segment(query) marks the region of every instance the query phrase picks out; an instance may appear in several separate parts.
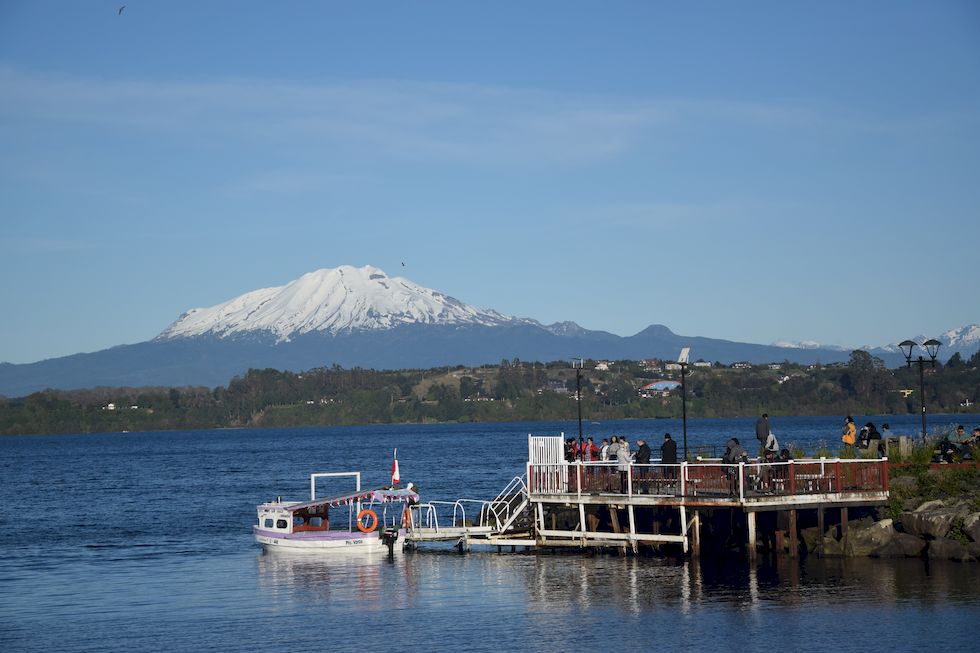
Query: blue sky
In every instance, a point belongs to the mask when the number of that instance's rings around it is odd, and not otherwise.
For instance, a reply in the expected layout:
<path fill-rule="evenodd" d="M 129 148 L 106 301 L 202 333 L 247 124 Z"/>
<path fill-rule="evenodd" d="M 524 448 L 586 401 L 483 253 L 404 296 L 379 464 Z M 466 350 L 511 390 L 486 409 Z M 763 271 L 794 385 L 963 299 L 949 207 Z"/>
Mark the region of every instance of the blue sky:
<path fill-rule="evenodd" d="M 281 285 L 317 268 L 372 264 L 477 306 L 548 322 L 566 320 L 626 336 L 659 322 L 679 333 L 757 342 L 810 340 L 852 346 L 884 344 L 980 321 L 980 4 L 973 2 L 288 2 L 125 2 L 61 2 L 1 0 L 0 13 L 0 360 L 24 362 L 151 339 L 188 308 L 213 305 L 252 289 Z"/>

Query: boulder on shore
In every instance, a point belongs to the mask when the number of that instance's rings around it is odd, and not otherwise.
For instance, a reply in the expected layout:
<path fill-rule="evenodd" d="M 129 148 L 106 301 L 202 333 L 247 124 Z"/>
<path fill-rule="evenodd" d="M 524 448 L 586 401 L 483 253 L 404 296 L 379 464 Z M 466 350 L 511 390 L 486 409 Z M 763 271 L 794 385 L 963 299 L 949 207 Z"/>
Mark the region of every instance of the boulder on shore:
<path fill-rule="evenodd" d="M 963 521 L 963 532 L 975 543 L 980 543 L 980 512 L 975 512 L 966 516 Z"/>
<path fill-rule="evenodd" d="M 965 546 L 958 541 L 946 538 L 938 538 L 929 542 L 927 554 L 930 559 L 952 560 L 956 561 L 965 562 L 972 561 L 974 558 L 970 556 Z"/>
<path fill-rule="evenodd" d="M 844 555 L 843 551 L 842 544 L 833 537 L 829 536 L 825 536 L 823 540 L 823 549 L 822 556 L 827 557 L 841 557 Z"/>
<path fill-rule="evenodd" d="M 811 552 L 816 551 L 819 545 L 821 539 L 821 535 L 818 528 L 814 526 L 814 527 L 805 528 L 800 530 L 800 538 L 806 547 L 806 551 Z"/>
<path fill-rule="evenodd" d="M 891 519 L 886 519 L 879 522 L 849 524 L 847 531 L 841 543 L 842 552 L 846 556 L 852 557 L 861 556 L 869 556 L 876 550 L 886 545 L 896 533 Z"/>
<path fill-rule="evenodd" d="M 949 532 L 959 512 L 939 499 L 924 503 L 914 511 L 901 513 L 900 520 L 905 532 L 914 535 L 933 539 L 944 538 Z"/>
<path fill-rule="evenodd" d="M 926 542 L 922 539 L 916 536 L 906 533 L 896 532 L 887 542 L 875 550 L 870 554 L 874 557 L 919 557 L 925 548 Z"/>
<path fill-rule="evenodd" d="M 889 479 L 889 490 L 894 491 L 907 489 L 913 492 L 917 487 L 917 481 L 914 476 L 905 475 L 904 475 Z"/>
<path fill-rule="evenodd" d="M 971 556 L 976 560 L 980 560 L 980 542 L 971 542 L 966 545 L 967 552 Z"/>

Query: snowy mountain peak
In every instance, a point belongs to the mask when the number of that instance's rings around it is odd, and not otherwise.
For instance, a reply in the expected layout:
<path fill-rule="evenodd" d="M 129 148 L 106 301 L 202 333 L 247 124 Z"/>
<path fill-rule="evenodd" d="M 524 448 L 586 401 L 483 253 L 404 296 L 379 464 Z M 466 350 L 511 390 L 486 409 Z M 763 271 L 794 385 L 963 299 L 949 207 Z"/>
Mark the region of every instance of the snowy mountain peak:
<path fill-rule="evenodd" d="M 197 308 L 186 312 L 158 336 L 158 340 L 206 335 L 225 337 L 261 332 L 272 334 L 280 343 L 298 335 L 315 332 L 335 333 L 359 330 L 381 330 L 407 324 L 460 325 L 497 325 L 515 323 L 517 319 L 489 310 L 480 310 L 439 292 L 418 285 L 402 277 L 390 277 L 381 269 L 369 265 L 359 268 L 347 266 L 315 270 L 283 286 L 256 290 L 209 308 Z"/>
<path fill-rule="evenodd" d="M 974 324 L 952 329 L 942 334 L 939 339 L 946 345 L 955 349 L 961 349 L 971 347 L 980 344 L 980 325 Z"/>
<path fill-rule="evenodd" d="M 839 351 L 844 351 L 845 348 L 835 345 L 825 345 L 816 341 L 806 340 L 794 342 L 783 340 L 778 340 L 770 344 L 773 345 L 771 346 L 789 349 L 825 349 Z"/>

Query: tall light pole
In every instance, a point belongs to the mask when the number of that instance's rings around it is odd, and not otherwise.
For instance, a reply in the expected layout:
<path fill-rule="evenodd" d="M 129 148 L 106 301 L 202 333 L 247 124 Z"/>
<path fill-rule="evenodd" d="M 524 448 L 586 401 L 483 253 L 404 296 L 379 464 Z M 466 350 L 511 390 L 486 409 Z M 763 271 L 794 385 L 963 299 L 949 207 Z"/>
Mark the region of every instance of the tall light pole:
<path fill-rule="evenodd" d="M 581 376 L 581 371 L 584 365 L 584 359 L 578 358 L 580 359 L 572 359 L 573 368 L 576 369 L 576 397 L 578 408 L 578 426 L 579 442 L 583 443 L 582 416 L 582 412 L 580 388 Z"/>
<path fill-rule="evenodd" d="M 926 408 L 924 390 L 924 365 L 927 361 L 934 368 L 939 348 L 942 343 L 935 339 L 930 339 L 921 344 L 915 342 L 909 339 L 898 344 L 907 360 L 907 367 L 911 367 L 913 362 L 918 363 L 920 382 L 921 422 L 923 446 L 926 442 Z M 913 348 L 917 346 L 926 351 L 930 358 L 929 360 L 925 360 L 920 354 L 914 362 L 912 356 Z"/>
<path fill-rule="evenodd" d="M 690 348 L 685 346 L 680 352 L 677 363 L 681 366 L 682 386 L 682 414 L 683 436 L 684 462 L 686 463 L 688 459 L 687 433 L 686 395 L 686 368 L 688 364 Z"/>

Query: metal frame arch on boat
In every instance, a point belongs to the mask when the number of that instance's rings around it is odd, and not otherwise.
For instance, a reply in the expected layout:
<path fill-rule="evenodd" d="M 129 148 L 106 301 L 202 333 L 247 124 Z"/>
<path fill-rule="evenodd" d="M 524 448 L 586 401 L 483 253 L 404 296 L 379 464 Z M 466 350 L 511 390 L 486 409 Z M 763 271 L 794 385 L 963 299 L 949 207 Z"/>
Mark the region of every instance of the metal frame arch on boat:
<path fill-rule="evenodd" d="M 376 530 L 378 523 L 378 518 L 376 513 L 372 509 L 365 508 L 358 513 L 356 521 L 358 530 L 365 534 Z M 369 517 L 370 521 L 370 526 L 366 525 L 363 520 L 364 517 Z"/>

